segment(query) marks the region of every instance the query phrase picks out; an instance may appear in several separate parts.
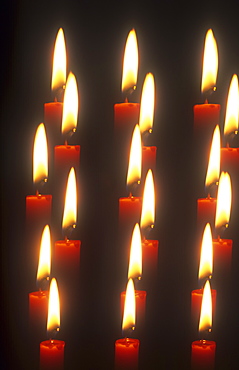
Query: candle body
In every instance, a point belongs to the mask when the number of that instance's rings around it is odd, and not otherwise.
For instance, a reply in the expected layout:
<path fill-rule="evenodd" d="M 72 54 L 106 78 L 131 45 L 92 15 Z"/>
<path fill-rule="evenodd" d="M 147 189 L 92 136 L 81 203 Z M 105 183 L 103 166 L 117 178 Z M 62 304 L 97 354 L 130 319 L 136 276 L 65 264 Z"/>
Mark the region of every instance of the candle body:
<path fill-rule="evenodd" d="M 147 294 L 146 291 L 136 290 L 135 289 L 136 309 L 136 329 L 135 329 L 137 333 L 142 331 L 144 327 L 145 322 L 146 302 L 146 298 Z M 121 293 L 121 315 L 123 318 L 124 306 L 126 294 L 126 293 L 125 291 Z"/>
<path fill-rule="evenodd" d="M 232 250 L 233 240 L 229 239 L 213 239 L 213 251 L 214 269 L 214 273 L 215 281 L 219 278 L 221 277 L 225 278 L 229 276 L 230 276 L 231 271 L 232 257 Z"/>
<path fill-rule="evenodd" d="M 194 106 L 194 130 L 199 132 L 204 131 L 210 130 L 211 131 L 208 131 L 212 133 L 216 125 L 219 124 L 220 118 L 220 105 L 218 104 L 199 104 Z"/>
<path fill-rule="evenodd" d="M 143 146 L 142 149 L 142 179 L 145 179 L 145 177 L 149 169 L 151 169 L 154 175 L 156 168 L 156 159 L 157 147 L 155 146 Z"/>
<path fill-rule="evenodd" d="M 229 148 L 221 148 L 221 170 L 226 171 L 230 173 L 230 176 L 233 172 L 237 173 L 237 176 L 239 173 L 239 148 L 233 148 L 227 147 Z"/>
<path fill-rule="evenodd" d="M 214 341 L 198 340 L 200 341 L 195 341 L 192 343 L 191 350 L 192 350 L 191 355 L 191 366 L 192 370 L 213 370 L 215 365 L 215 356 L 216 344 Z"/>
<path fill-rule="evenodd" d="M 139 121 L 140 104 L 138 103 L 132 103 L 126 102 L 124 103 L 119 103 L 114 105 L 114 122 L 115 130 L 118 134 L 118 132 L 125 134 L 131 131 L 132 134 L 134 127 Z"/>
<path fill-rule="evenodd" d="M 64 341 L 56 340 L 48 340 L 40 343 L 40 370 L 63 370 L 64 368 L 64 351 L 65 343 Z"/>
<path fill-rule="evenodd" d="M 158 240 L 144 240 L 142 243 L 142 269 L 143 273 L 142 282 L 143 286 L 147 286 L 147 290 L 153 285 L 153 281 L 155 280 L 157 276 L 158 264 L 158 247 L 159 243 Z"/>
<path fill-rule="evenodd" d="M 52 195 L 45 195 L 40 194 L 36 195 L 30 195 L 26 197 L 26 216 L 27 228 L 32 229 L 36 227 L 41 230 L 46 224 L 50 224 L 51 220 L 52 202 Z"/>
<path fill-rule="evenodd" d="M 128 197 L 123 197 L 119 199 L 119 222 L 120 228 L 122 231 L 126 227 L 131 230 L 134 227 L 135 223 L 139 222 L 140 220 L 142 205 L 142 198 L 140 197 L 135 197 L 132 196 Z"/>
<path fill-rule="evenodd" d="M 138 339 L 125 338 L 121 339 L 118 339 L 115 343 L 115 370 L 138 370 L 139 343 L 140 345 L 140 343 Z"/>
<path fill-rule="evenodd" d="M 81 241 L 77 240 L 59 240 L 61 241 L 56 241 L 54 247 L 54 260 L 55 266 L 60 275 L 61 274 L 68 276 L 73 276 L 79 273 L 80 255 L 80 251 Z"/>
<path fill-rule="evenodd" d="M 191 306 L 192 324 L 195 329 L 198 330 L 199 321 L 200 317 L 201 307 L 203 293 L 203 289 L 201 288 L 202 289 L 197 289 L 192 291 L 191 294 Z M 217 291 L 214 289 L 211 290 L 212 298 L 212 312 L 213 318 L 215 317 L 216 303 L 216 301 Z"/>
<path fill-rule="evenodd" d="M 56 144 L 60 142 L 61 138 L 62 112 L 63 114 L 63 103 L 61 102 L 50 102 L 44 104 L 44 122 L 46 126 L 47 135 L 49 138 L 49 143 L 51 148 L 53 148 Z"/>
<path fill-rule="evenodd" d="M 200 234 L 200 236 L 205 227 L 207 223 L 211 223 L 210 224 L 213 230 L 215 223 L 216 203 L 216 198 L 202 198 L 197 200 L 197 227 Z"/>
<path fill-rule="evenodd" d="M 42 328 L 41 332 L 45 332 L 46 325 L 47 321 L 48 303 L 48 291 L 39 291 L 35 292 L 29 293 L 29 315 L 30 329 L 32 332 L 36 334 L 36 328 Z"/>

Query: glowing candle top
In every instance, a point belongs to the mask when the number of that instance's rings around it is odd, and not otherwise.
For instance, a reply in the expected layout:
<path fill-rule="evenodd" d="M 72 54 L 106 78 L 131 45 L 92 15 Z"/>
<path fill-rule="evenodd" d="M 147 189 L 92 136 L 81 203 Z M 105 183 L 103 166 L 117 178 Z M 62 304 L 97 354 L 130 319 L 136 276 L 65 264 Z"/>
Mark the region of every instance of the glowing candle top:
<path fill-rule="evenodd" d="M 212 29 L 209 29 L 206 34 L 204 50 L 203 65 L 202 76 L 201 93 L 205 93 L 211 90 L 211 91 L 216 89 L 216 84 L 218 69 L 218 53 L 217 44 L 213 34 Z"/>
<path fill-rule="evenodd" d="M 152 73 L 148 73 L 145 78 L 142 91 L 140 109 L 139 124 L 140 130 L 142 134 L 146 132 L 151 133 L 152 131 L 154 115 L 155 92 L 155 88 L 154 77 Z"/>
<path fill-rule="evenodd" d="M 213 269 L 213 247 L 212 236 L 211 227 L 209 223 L 207 223 L 204 230 L 201 248 L 201 253 L 200 260 L 199 271 L 198 275 L 199 279 L 211 277 Z"/>
<path fill-rule="evenodd" d="M 137 40 L 136 33 L 134 29 L 132 29 L 129 33 L 127 39 L 125 48 L 123 64 L 122 85 L 122 91 L 125 92 L 136 89 L 137 78 L 138 72 L 138 45 Z"/>
<path fill-rule="evenodd" d="M 52 81 L 51 85 L 52 89 L 52 90 L 56 90 L 61 89 L 65 85 L 66 79 L 66 49 L 65 42 L 64 33 L 62 28 L 60 28 L 57 35 L 55 43 L 53 60 Z"/>

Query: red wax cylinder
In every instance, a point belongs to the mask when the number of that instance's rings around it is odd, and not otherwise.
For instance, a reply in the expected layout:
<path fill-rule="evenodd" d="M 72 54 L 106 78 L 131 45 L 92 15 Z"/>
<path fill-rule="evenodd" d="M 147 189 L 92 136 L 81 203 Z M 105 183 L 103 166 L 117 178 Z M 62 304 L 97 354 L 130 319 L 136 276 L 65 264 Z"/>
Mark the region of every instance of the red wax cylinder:
<path fill-rule="evenodd" d="M 56 340 L 48 340 L 40 343 L 40 370 L 63 370 L 64 368 L 64 351 L 65 343 L 64 341 Z"/>
<path fill-rule="evenodd" d="M 144 179 L 149 169 L 151 169 L 155 174 L 156 164 L 156 159 L 157 147 L 155 146 L 143 146 L 142 149 L 142 179 Z"/>
<path fill-rule="evenodd" d="M 62 137 L 61 131 L 62 119 L 63 107 L 63 103 L 61 102 L 50 102 L 44 104 L 44 122 L 46 127 L 47 135 L 49 143 L 50 155 L 54 154 L 50 151 L 53 150 L 54 146 L 61 141 Z"/>
<path fill-rule="evenodd" d="M 122 339 L 118 339 L 115 343 L 115 370 L 138 370 L 139 345 L 140 343 L 138 339 L 124 338 Z"/>
<path fill-rule="evenodd" d="M 142 268 L 143 272 L 143 282 L 145 278 L 148 282 L 149 281 L 153 282 L 157 275 L 158 263 L 158 247 L 159 243 L 158 240 L 144 240 L 142 244 L 142 260 L 143 264 Z"/>
<path fill-rule="evenodd" d="M 213 229 L 215 224 L 216 204 L 216 198 L 202 198 L 197 200 L 197 219 L 198 229 L 200 230 L 204 228 L 207 223 L 211 223 L 210 224 Z"/>
<path fill-rule="evenodd" d="M 29 293 L 29 315 L 30 327 L 33 328 L 40 323 L 44 329 L 44 334 L 45 332 L 46 324 L 47 320 L 48 304 L 48 300 L 49 292 L 47 291 L 39 291 L 35 292 Z"/>
<path fill-rule="evenodd" d="M 80 255 L 80 251 L 81 241 L 79 240 L 59 240 L 61 241 L 56 241 L 54 247 L 54 264 L 56 268 L 60 275 L 61 274 L 66 276 L 71 276 L 79 273 Z"/>
<path fill-rule="evenodd" d="M 230 175 L 234 172 L 238 174 L 239 176 L 239 148 L 233 148 L 227 147 L 229 148 L 221 148 L 221 170 L 225 171 L 230 173 Z"/>
<path fill-rule="evenodd" d="M 119 223 L 120 227 L 124 227 L 126 225 L 131 229 L 133 229 L 133 227 L 136 223 L 140 221 L 141 212 L 142 206 L 142 198 L 140 197 L 135 197 L 131 196 L 129 197 L 124 197 L 119 199 Z"/>
<path fill-rule="evenodd" d="M 146 298 L 147 294 L 146 291 L 135 290 L 136 308 L 136 330 L 143 328 L 145 322 L 146 302 Z M 126 293 L 125 291 L 121 293 L 121 316 L 123 317 L 124 306 L 125 302 Z"/>
<path fill-rule="evenodd" d="M 191 366 L 192 370 L 213 370 L 215 365 L 215 358 L 216 344 L 214 341 L 198 340 L 199 341 L 194 341 L 191 346 Z"/>
<path fill-rule="evenodd" d="M 55 146 L 54 164 L 55 168 L 55 174 L 57 175 L 61 174 L 67 176 L 72 166 L 73 167 L 74 167 L 76 171 L 77 172 L 79 168 L 80 160 L 80 146 L 78 145 L 57 145 L 59 146 Z"/>
<path fill-rule="evenodd" d="M 232 250 L 233 240 L 229 239 L 213 239 L 213 253 L 214 269 L 215 279 L 220 276 L 220 275 L 225 277 L 229 275 L 230 275 L 231 270 L 232 258 Z"/>
<path fill-rule="evenodd" d="M 27 227 L 31 229 L 37 226 L 40 231 L 46 224 L 50 224 L 51 220 L 52 202 L 52 195 L 45 195 L 40 194 L 36 195 L 30 195 L 26 197 L 26 215 Z"/>
<path fill-rule="evenodd" d="M 191 294 L 191 313 L 193 322 L 193 326 L 198 327 L 200 317 L 201 307 L 203 292 L 203 288 L 199 289 L 197 289 L 192 291 Z M 212 298 L 212 314 L 215 318 L 216 302 L 217 291 L 214 289 L 211 290 Z"/>
<path fill-rule="evenodd" d="M 194 130 L 197 131 L 209 130 L 209 138 L 210 136 L 210 131 L 212 133 L 216 125 L 219 124 L 220 118 L 220 105 L 218 104 L 208 104 L 204 103 L 206 104 L 202 104 L 196 105 L 194 107 Z"/>
<path fill-rule="evenodd" d="M 139 121 L 140 104 L 138 103 L 134 103 L 125 102 L 125 103 L 114 104 L 114 120 L 115 130 L 121 132 L 126 131 L 126 132 L 130 129 L 132 132 L 134 127 Z"/>

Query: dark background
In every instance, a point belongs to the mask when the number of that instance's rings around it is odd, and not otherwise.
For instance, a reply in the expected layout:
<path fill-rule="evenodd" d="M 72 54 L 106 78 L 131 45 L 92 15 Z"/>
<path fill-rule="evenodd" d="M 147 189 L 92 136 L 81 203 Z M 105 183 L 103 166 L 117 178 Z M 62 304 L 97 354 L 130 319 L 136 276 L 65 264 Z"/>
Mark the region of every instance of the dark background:
<path fill-rule="evenodd" d="M 128 32 L 135 27 L 139 46 L 139 68 L 138 87 L 131 101 L 139 102 L 145 73 L 154 73 L 156 86 L 156 99 L 154 128 L 150 143 L 157 146 L 157 170 L 155 176 L 157 203 L 155 228 L 151 237 L 160 241 L 158 276 L 152 283 L 147 309 L 147 325 L 141 342 L 140 369 L 190 369 L 190 342 L 199 338 L 190 321 L 190 291 L 198 288 L 197 275 L 198 264 L 197 255 L 198 242 L 195 229 L 196 213 L 196 199 L 206 194 L 195 194 L 193 151 L 193 105 L 204 101 L 200 91 L 203 44 L 206 31 L 211 27 L 218 42 L 219 58 L 218 89 L 210 101 L 221 104 L 221 124 L 223 124 L 227 92 L 232 74 L 238 73 L 239 59 L 239 33 L 236 3 L 227 2 L 221 7 L 217 4 L 192 1 L 190 7 L 183 3 L 174 1 L 120 2 L 70 1 L 45 2 L 21 1 L 1 2 L 1 152 L 1 271 L 1 295 L 2 369 L 32 369 L 27 335 L 28 311 L 28 292 L 35 290 L 35 276 L 30 275 L 25 254 L 25 196 L 34 192 L 32 181 L 32 144 L 37 125 L 43 121 L 43 104 L 51 100 L 50 85 L 53 47 L 59 26 L 64 29 L 67 47 L 68 69 L 73 71 L 78 81 L 80 100 L 78 129 L 71 143 L 81 144 L 79 223 L 74 237 L 82 240 L 80 282 L 73 310 L 76 320 L 70 334 L 61 332 L 58 338 L 66 341 L 66 369 L 113 369 L 114 341 L 121 337 L 119 294 L 125 288 L 127 260 L 123 271 L 117 263 L 120 253 L 117 241 L 117 214 L 118 196 L 112 169 L 113 145 L 113 105 L 123 99 L 120 92 L 123 52 Z M 210 339 L 217 341 L 216 369 L 237 369 L 239 314 L 237 221 L 233 225 L 227 236 L 234 239 L 232 277 L 227 289 L 222 289 L 218 312 Z M 59 239 L 59 235 L 53 233 L 53 240 Z M 70 319 L 62 317 L 63 322 Z"/>

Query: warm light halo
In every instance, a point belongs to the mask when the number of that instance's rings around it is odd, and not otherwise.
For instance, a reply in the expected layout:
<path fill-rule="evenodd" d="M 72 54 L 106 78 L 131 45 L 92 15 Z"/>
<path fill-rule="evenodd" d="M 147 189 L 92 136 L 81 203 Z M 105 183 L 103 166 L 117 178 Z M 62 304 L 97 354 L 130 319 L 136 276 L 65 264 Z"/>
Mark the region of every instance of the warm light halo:
<path fill-rule="evenodd" d="M 71 134 L 76 131 L 78 116 L 78 107 L 79 103 L 78 99 L 78 91 L 77 84 L 75 76 L 72 72 L 70 72 L 67 79 L 64 97 L 63 104 L 62 126 L 62 134 L 65 135 Z"/>
<path fill-rule="evenodd" d="M 42 181 L 47 181 L 48 175 L 48 151 L 46 133 L 45 127 L 43 123 L 40 123 L 36 131 L 34 142 L 33 157 L 33 181 L 34 183 L 38 183 Z"/>
<path fill-rule="evenodd" d="M 141 214 L 140 227 L 143 229 L 150 227 L 152 228 L 154 226 L 155 218 L 155 192 L 154 185 L 153 174 L 151 169 L 149 169 L 146 176 L 143 195 L 142 204 L 142 210 Z"/>
<path fill-rule="evenodd" d="M 64 211 L 63 215 L 62 226 L 63 230 L 68 228 L 76 225 L 77 217 L 77 197 L 76 178 L 75 169 L 72 167 L 69 172 L 67 183 L 65 199 Z"/>
<path fill-rule="evenodd" d="M 124 307 L 123 319 L 122 324 L 122 330 L 134 329 L 135 328 L 136 314 L 136 304 L 135 295 L 134 284 L 132 279 L 129 279 L 127 284 L 125 300 Z"/>
<path fill-rule="evenodd" d="M 131 186 L 134 184 L 140 183 L 141 176 L 142 160 L 142 144 L 140 131 L 138 123 L 135 127 L 133 132 L 131 145 L 130 152 L 129 163 L 127 177 L 127 186 Z"/>
<path fill-rule="evenodd" d="M 212 325 L 212 296 L 211 291 L 210 284 L 209 280 L 207 280 L 204 286 L 202 300 L 200 317 L 199 324 L 199 331 L 211 331 Z"/>
<path fill-rule="evenodd" d="M 52 278 L 50 285 L 49 294 L 48 311 L 47 326 L 47 330 L 48 332 L 59 331 L 60 325 L 60 309 L 59 294 L 58 289 L 57 282 L 55 278 Z"/>
<path fill-rule="evenodd" d="M 217 197 L 216 213 L 215 220 L 215 226 L 216 228 L 220 228 L 224 226 L 227 227 L 230 219 L 231 208 L 232 196 L 232 192 L 230 175 L 226 172 L 222 172 L 220 176 L 219 181 Z"/>
<path fill-rule="evenodd" d="M 221 145 L 220 132 L 219 125 L 216 125 L 215 129 L 214 130 L 212 141 L 210 153 L 208 166 L 205 184 L 207 186 L 205 187 L 209 187 L 213 184 L 215 184 L 218 182 L 220 173 L 220 159 L 221 155 L 220 153 Z"/>
<path fill-rule="evenodd" d="M 51 86 L 52 90 L 56 90 L 63 87 L 65 85 L 66 79 L 66 49 L 65 42 L 64 33 L 62 28 L 60 28 L 57 35 L 55 43 L 53 60 L 52 81 Z"/>
<path fill-rule="evenodd" d="M 227 103 L 225 120 L 224 129 L 224 135 L 229 135 L 238 131 L 238 125 L 239 105 L 239 93 L 238 78 L 236 74 L 234 74 L 231 80 L 228 96 Z"/>
<path fill-rule="evenodd" d="M 142 275 L 142 244 L 141 237 L 140 228 L 138 223 L 136 223 L 133 231 L 131 244 L 130 253 L 129 265 L 128 274 L 128 279 L 132 278 L 133 279 L 140 279 Z"/>
<path fill-rule="evenodd" d="M 142 134 L 145 132 L 152 132 L 153 123 L 154 115 L 155 90 L 155 88 L 154 77 L 152 73 L 148 73 L 145 78 L 142 91 L 140 107 L 139 125 L 141 133 Z"/>
<path fill-rule="evenodd" d="M 39 283 L 42 279 L 46 279 L 49 278 L 50 274 L 51 266 L 51 241 L 50 230 L 49 225 L 46 225 L 43 230 L 41 241 L 39 257 L 39 260 L 37 274 L 37 280 Z"/>
<path fill-rule="evenodd" d="M 123 66 L 122 83 L 122 90 L 123 92 L 127 91 L 131 89 L 135 89 L 136 87 L 138 71 L 138 45 L 137 40 L 136 33 L 134 29 L 132 29 L 129 33 L 127 39 L 124 54 Z"/>
<path fill-rule="evenodd" d="M 200 260 L 199 271 L 198 275 L 199 279 L 211 277 L 213 270 L 213 245 L 211 227 L 209 223 L 207 223 L 205 227 L 202 240 L 201 251 Z"/>
<path fill-rule="evenodd" d="M 203 62 L 202 79 L 201 90 L 203 93 L 207 92 L 207 91 L 215 88 L 216 84 L 218 68 L 218 53 L 217 44 L 213 34 L 212 29 L 209 29 L 206 34 L 204 50 Z"/>

